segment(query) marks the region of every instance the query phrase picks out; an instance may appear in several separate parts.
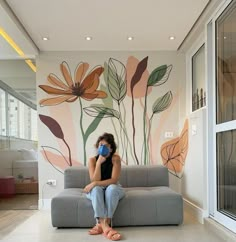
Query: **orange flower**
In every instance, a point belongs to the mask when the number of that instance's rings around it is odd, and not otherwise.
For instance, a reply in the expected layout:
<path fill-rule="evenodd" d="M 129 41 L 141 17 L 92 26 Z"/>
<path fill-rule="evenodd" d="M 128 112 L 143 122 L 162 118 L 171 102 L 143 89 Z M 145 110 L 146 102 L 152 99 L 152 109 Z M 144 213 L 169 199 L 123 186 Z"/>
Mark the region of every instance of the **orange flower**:
<path fill-rule="evenodd" d="M 183 171 L 188 150 L 188 120 L 186 120 L 184 126 L 184 127 L 179 137 L 176 138 L 164 143 L 161 147 L 161 153 L 163 164 L 163 165 L 167 167 L 171 173 L 180 178 L 182 177 Z"/>
<path fill-rule="evenodd" d="M 60 66 L 61 71 L 64 78 L 66 82 L 66 84 L 62 81 L 54 74 L 49 74 L 47 79 L 54 87 L 46 85 L 40 85 L 38 86 L 47 93 L 52 95 L 56 95 L 56 97 L 43 99 L 39 102 L 41 106 L 45 106 L 56 105 L 60 104 L 64 102 L 74 102 L 80 97 L 86 100 L 92 100 L 96 98 L 106 98 L 107 94 L 103 91 L 97 90 L 99 83 L 99 77 L 104 72 L 104 68 L 100 66 L 95 68 L 84 78 L 85 75 L 89 67 L 89 63 L 79 63 L 77 67 L 75 72 L 74 81 L 73 81 L 68 64 L 66 62 L 62 62 Z"/>

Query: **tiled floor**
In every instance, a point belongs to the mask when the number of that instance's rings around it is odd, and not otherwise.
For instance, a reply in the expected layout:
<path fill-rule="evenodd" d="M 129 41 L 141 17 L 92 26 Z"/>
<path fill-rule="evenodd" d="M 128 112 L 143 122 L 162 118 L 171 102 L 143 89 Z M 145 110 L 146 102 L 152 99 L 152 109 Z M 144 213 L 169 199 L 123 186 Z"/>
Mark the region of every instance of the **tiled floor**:
<path fill-rule="evenodd" d="M 229 242 L 229 240 L 220 238 L 218 235 L 210 230 L 205 226 L 197 222 L 187 214 L 185 214 L 184 224 L 179 226 L 158 226 L 136 227 L 127 227 L 117 228 L 123 237 L 123 241 L 138 242 L 212 242 L 221 242 L 225 241 Z M 23 223 L 15 228 L 12 232 L 4 237 L 0 241 L 11 242 L 23 242 L 28 241 L 37 242 L 41 241 L 46 242 L 74 242 L 76 241 L 85 242 L 100 241 L 98 242 L 108 241 L 103 235 L 91 236 L 87 233 L 88 229 L 81 229 L 77 228 L 69 229 L 59 229 L 51 227 L 50 212 L 48 211 L 38 211 Z"/>

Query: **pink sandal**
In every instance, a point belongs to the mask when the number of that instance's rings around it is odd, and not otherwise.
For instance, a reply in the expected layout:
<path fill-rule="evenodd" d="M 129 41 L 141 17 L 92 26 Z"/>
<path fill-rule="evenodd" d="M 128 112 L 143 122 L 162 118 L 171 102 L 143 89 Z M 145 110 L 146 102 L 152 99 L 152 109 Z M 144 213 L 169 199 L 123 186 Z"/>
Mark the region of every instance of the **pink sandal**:
<path fill-rule="evenodd" d="M 88 231 L 89 234 L 92 235 L 98 235 L 103 233 L 103 230 L 100 224 L 96 224 L 93 228 Z"/>
<path fill-rule="evenodd" d="M 121 239 L 121 234 L 120 234 L 115 230 L 111 228 L 108 229 L 103 233 L 105 237 L 113 241 L 117 241 Z"/>

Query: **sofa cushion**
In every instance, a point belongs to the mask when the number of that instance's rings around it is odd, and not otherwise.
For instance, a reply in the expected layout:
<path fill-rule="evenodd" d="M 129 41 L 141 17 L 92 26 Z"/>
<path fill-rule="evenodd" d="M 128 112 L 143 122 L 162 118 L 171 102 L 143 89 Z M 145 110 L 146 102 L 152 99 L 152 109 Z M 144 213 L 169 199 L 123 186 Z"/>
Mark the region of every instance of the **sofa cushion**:
<path fill-rule="evenodd" d="M 125 198 L 120 201 L 116 211 L 114 215 L 113 221 L 116 226 L 124 226 L 128 225 L 131 226 L 142 225 L 175 224 L 181 224 L 183 220 L 183 207 L 182 196 L 172 190 L 168 187 L 141 187 L 137 188 L 125 188 L 126 193 Z"/>
<path fill-rule="evenodd" d="M 82 189 L 78 188 L 70 188 L 64 190 L 57 196 L 52 199 L 51 205 L 51 209 L 52 225 L 55 227 L 91 227 L 94 223 L 93 210 L 91 202 L 86 196 Z"/>
<path fill-rule="evenodd" d="M 156 166 L 158 165 L 148 166 L 141 165 L 139 166 L 122 166 L 121 176 L 119 180 L 120 184 L 124 187 L 138 187 L 138 186 L 142 187 L 165 186 L 169 186 L 168 173 L 168 169 L 163 166 Z M 71 167 L 65 170 L 64 183 L 64 188 L 84 188 L 90 181 L 89 177 L 88 168 L 80 166 L 82 167 Z"/>
<path fill-rule="evenodd" d="M 122 170 L 120 178 L 120 183 L 121 183 L 123 187 L 139 187 L 137 186 L 144 187 L 165 186 L 169 186 L 168 174 L 168 170 L 163 166 L 151 165 L 147 166 L 143 165 L 138 166 L 134 165 L 132 166 L 128 166 L 122 167 Z"/>
<path fill-rule="evenodd" d="M 181 224 L 183 220 L 183 209 L 182 196 L 176 193 L 167 187 L 136 187 L 132 188 L 125 188 L 125 197 L 121 199 L 113 218 L 113 226 L 126 226 L 147 225 L 170 224 Z M 78 188 L 70 188 L 64 190 L 57 196 L 52 199 L 51 207 L 52 223 L 54 227 L 92 227 L 95 222 L 92 205 L 90 200 L 86 196 L 82 189 Z"/>

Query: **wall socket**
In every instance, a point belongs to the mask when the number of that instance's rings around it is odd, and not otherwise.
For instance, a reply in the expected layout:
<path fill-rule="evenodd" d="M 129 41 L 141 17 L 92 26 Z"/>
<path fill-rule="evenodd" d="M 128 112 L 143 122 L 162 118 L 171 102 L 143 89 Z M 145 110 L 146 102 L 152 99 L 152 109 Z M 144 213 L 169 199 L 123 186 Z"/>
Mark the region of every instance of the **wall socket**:
<path fill-rule="evenodd" d="M 51 179 L 47 181 L 47 184 L 51 186 L 56 186 L 56 180 L 52 179 Z"/>
<path fill-rule="evenodd" d="M 165 135 L 165 138 L 172 138 L 174 135 L 172 131 L 166 131 L 164 135 Z"/>

